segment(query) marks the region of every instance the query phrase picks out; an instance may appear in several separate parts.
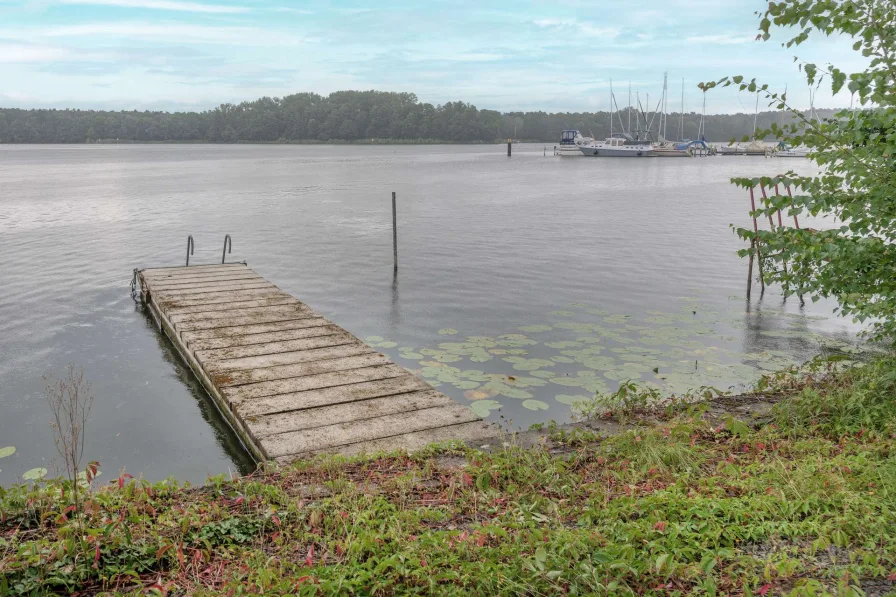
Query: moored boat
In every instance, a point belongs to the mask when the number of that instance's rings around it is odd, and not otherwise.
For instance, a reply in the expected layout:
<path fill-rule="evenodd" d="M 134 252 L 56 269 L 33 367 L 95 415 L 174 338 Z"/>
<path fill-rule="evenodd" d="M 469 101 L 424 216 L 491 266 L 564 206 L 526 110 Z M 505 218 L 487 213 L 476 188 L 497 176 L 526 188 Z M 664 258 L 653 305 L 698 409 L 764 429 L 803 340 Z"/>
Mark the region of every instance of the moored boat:
<path fill-rule="evenodd" d="M 748 144 L 723 145 L 717 148 L 718 155 L 753 156 L 765 156 L 769 154 L 770 150 L 769 146 L 758 140 L 754 140 Z"/>
<path fill-rule="evenodd" d="M 582 153 L 579 148 L 594 141 L 592 137 L 583 137 L 578 130 L 563 130 L 559 146 L 555 148 L 554 154 L 563 157 L 581 157 Z"/>
<path fill-rule="evenodd" d="M 808 147 L 802 145 L 794 147 L 788 143 L 782 141 L 777 147 L 773 155 L 776 157 L 788 157 L 807 158 L 810 150 Z"/>
<path fill-rule="evenodd" d="M 591 157 L 655 157 L 656 155 L 649 141 L 635 140 L 626 134 L 611 136 L 602 142 L 594 142 L 581 146 L 580 150 L 583 155 Z"/>

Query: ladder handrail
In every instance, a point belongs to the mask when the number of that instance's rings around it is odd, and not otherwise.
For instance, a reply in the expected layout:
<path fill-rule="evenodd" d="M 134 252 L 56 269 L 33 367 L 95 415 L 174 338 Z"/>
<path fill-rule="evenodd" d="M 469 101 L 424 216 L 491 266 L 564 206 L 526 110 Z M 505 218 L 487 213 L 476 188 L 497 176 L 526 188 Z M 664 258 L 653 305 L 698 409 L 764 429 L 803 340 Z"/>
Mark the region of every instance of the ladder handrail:
<path fill-rule="evenodd" d="M 221 263 L 224 264 L 225 262 L 225 255 L 228 253 L 232 253 L 232 240 L 230 235 L 226 234 L 224 241 L 224 248 L 222 252 L 222 259 Z"/>

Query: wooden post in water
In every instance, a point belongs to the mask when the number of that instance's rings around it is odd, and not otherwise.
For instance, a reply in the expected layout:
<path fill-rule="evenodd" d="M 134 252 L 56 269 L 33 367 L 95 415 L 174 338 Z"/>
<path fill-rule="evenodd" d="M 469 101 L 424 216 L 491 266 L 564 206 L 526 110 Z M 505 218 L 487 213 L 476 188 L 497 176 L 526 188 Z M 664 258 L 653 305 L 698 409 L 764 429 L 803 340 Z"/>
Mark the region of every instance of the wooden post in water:
<path fill-rule="evenodd" d="M 393 247 L 394 269 L 394 273 L 397 273 L 398 269 L 398 260 L 397 237 L 397 219 L 396 198 L 396 194 L 393 190 L 392 195 L 392 212 L 393 234 Z"/>
<path fill-rule="evenodd" d="M 748 272 L 747 289 L 746 296 L 749 303 L 751 295 L 752 283 L 753 268 L 755 248 L 755 239 L 751 239 L 749 251 L 750 251 L 748 265 Z"/>
<path fill-rule="evenodd" d="M 511 146 L 512 148 L 512 140 L 510 139 L 508 139 L 507 146 L 507 157 L 511 157 L 512 151 Z"/>
<path fill-rule="evenodd" d="M 754 249 L 758 263 L 759 273 L 759 277 L 761 288 L 761 294 L 764 294 L 765 287 L 763 266 L 758 235 L 758 223 L 755 214 L 756 209 L 755 204 L 754 191 L 754 187 L 750 187 L 750 191 L 751 207 L 752 207 L 751 216 L 753 220 L 754 228 L 754 238 L 751 244 L 751 256 Z M 751 278 L 748 287 L 748 297 L 749 295 L 749 286 L 752 282 L 752 276 Z M 750 274 L 752 275 L 752 267 L 751 269 Z M 752 258 L 750 266 L 752 266 Z"/>

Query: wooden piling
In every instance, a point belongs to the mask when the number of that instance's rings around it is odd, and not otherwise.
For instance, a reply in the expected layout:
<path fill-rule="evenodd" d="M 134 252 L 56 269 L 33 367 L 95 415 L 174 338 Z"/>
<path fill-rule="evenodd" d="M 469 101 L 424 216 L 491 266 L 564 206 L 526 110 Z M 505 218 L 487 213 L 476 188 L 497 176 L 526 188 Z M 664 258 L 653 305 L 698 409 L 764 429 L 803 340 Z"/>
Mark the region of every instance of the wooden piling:
<path fill-rule="evenodd" d="M 764 294 L 765 287 L 764 280 L 764 271 L 758 234 L 758 223 L 755 214 L 756 210 L 754 192 L 754 187 L 750 187 L 751 212 L 751 216 L 753 220 L 754 228 L 754 241 L 751 246 L 755 251 L 758 264 L 760 285 L 761 285 L 761 294 Z"/>
<path fill-rule="evenodd" d="M 755 239 L 751 240 L 749 257 L 748 270 L 748 280 L 746 296 L 749 302 L 751 295 L 752 280 L 754 259 Z"/>
<path fill-rule="evenodd" d="M 398 269 L 398 260 L 397 237 L 397 217 L 396 196 L 396 192 L 392 191 L 392 212 L 393 234 L 393 248 L 394 272 L 397 273 Z"/>
<path fill-rule="evenodd" d="M 507 146 L 507 157 L 511 157 L 512 151 L 512 140 L 510 139 L 508 139 Z"/>

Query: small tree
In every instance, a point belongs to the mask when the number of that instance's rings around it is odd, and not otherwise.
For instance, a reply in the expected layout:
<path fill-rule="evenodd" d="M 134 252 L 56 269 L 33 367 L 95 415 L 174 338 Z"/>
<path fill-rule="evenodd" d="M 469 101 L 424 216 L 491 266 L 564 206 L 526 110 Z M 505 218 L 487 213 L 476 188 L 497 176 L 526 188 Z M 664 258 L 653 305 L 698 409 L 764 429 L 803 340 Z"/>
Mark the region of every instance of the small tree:
<path fill-rule="evenodd" d="M 81 514 L 80 486 L 81 462 L 83 457 L 86 427 L 93 399 L 90 389 L 90 384 L 84 378 L 83 369 L 68 365 L 65 377 L 46 380 L 46 397 L 54 417 L 53 424 L 57 452 L 63 461 L 66 475 L 70 482 L 76 514 Z M 96 476 L 96 463 L 91 463 L 89 470 L 85 472 L 88 483 Z"/>
<path fill-rule="evenodd" d="M 756 215 L 772 214 L 779 209 L 792 213 L 835 217 L 842 226 L 821 231 L 780 227 L 755 234 L 752 229 L 736 228 L 737 233 L 746 240 L 757 239 L 773 267 L 765 274 L 768 281 L 781 283 L 786 293 L 836 298 L 839 311 L 860 321 L 871 320 L 871 334 L 878 339 L 896 339 L 896 0 L 787 0 L 770 3 L 760 17 L 758 40 L 769 40 L 773 28 L 799 28 L 799 33 L 782 44 L 786 48 L 797 46 L 814 34 L 846 35 L 856 40 L 852 49 L 868 59 L 866 70 L 849 74 L 830 64 L 799 63 L 809 85 L 817 88 L 827 80 L 835 94 L 845 87 L 858 99 L 860 109 L 841 111 L 819 122 L 792 107 L 785 93 L 773 93 L 768 86 L 737 76 L 699 85 L 703 89 L 734 85 L 746 91 L 762 94 L 772 107 L 790 112 L 792 123 L 779 127 L 775 125 L 758 135 L 770 134 L 810 149 L 810 155 L 822 168 L 822 174 L 812 177 L 798 176 L 791 171 L 779 177 L 758 179 L 737 178 L 731 181 L 742 188 L 782 183 L 798 189 L 792 201 L 787 195 L 764 199 Z"/>

